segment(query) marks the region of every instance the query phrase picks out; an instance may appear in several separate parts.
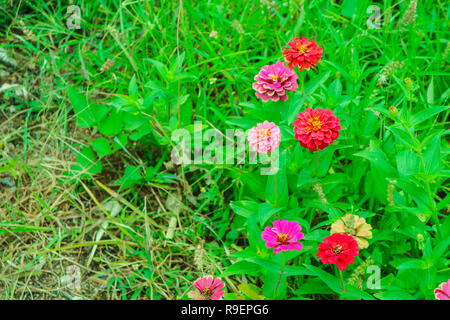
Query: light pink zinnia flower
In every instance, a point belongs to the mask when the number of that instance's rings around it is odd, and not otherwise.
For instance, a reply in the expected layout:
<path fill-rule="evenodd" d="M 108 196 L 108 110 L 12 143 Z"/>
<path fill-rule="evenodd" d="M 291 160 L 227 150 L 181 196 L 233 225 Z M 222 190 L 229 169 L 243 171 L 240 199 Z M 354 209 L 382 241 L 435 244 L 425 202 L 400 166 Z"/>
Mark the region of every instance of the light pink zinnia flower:
<path fill-rule="evenodd" d="M 258 123 L 257 126 L 250 129 L 247 139 L 252 150 L 264 154 L 269 153 L 279 146 L 281 138 L 281 133 L 279 127 L 271 122 L 265 121 L 262 123 Z"/>
<path fill-rule="evenodd" d="M 294 250 L 299 251 L 301 250 L 303 246 L 298 240 L 301 240 L 305 235 L 299 231 L 301 231 L 301 226 L 296 222 L 292 222 L 285 220 L 277 220 L 273 222 L 273 227 L 266 227 L 262 233 L 262 238 L 266 243 L 266 248 L 274 248 L 274 252 L 278 253 L 282 251 L 290 251 Z"/>
<path fill-rule="evenodd" d="M 296 73 L 290 69 L 284 66 L 282 62 L 277 62 L 276 64 L 264 66 L 254 78 L 255 82 L 252 86 L 258 99 L 262 98 L 265 103 L 270 99 L 274 101 L 278 101 L 280 100 L 284 101 L 288 99 L 286 91 L 294 91 L 298 88 L 297 79 L 298 77 Z"/>
<path fill-rule="evenodd" d="M 435 298 L 438 300 L 450 300 L 450 279 L 446 282 L 442 283 L 434 290 Z"/>
<path fill-rule="evenodd" d="M 225 293 L 224 289 L 224 284 L 220 278 L 215 278 L 211 276 L 207 276 L 198 279 L 194 284 L 197 290 L 191 291 L 188 293 L 188 297 L 195 300 L 220 300 Z"/>

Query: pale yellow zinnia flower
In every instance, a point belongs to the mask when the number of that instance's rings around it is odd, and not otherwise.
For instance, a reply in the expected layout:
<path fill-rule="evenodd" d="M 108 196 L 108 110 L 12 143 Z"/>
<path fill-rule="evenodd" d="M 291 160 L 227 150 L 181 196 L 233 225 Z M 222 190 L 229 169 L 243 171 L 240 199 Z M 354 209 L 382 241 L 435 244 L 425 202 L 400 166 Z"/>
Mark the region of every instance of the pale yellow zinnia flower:
<path fill-rule="evenodd" d="M 364 238 L 370 239 L 372 238 L 371 225 L 367 223 L 365 219 L 356 215 L 348 214 L 346 216 L 338 220 L 331 225 L 331 234 L 338 233 L 351 235 L 357 241 L 359 249 L 363 249 L 368 247 L 369 245 L 368 241 Z"/>

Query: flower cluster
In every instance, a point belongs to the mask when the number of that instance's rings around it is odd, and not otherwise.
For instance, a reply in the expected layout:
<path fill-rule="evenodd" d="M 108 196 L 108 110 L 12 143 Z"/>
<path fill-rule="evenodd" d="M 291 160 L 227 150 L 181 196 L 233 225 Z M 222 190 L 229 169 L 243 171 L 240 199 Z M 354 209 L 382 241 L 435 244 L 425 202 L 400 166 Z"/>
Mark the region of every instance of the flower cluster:
<path fill-rule="evenodd" d="M 288 98 L 287 92 L 296 90 L 298 86 L 297 81 L 298 77 L 294 70 L 297 66 L 300 72 L 305 69 L 315 68 L 322 57 L 323 49 L 313 40 L 309 40 L 305 37 L 292 39 L 283 49 L 283 56 L 288 66 L 287 68 L 281 61 L 274 64 L 263 66 L 259 73 L 254 77 L 253 87 L 256 97 L 264 102 L 271 101 L 286 101 Z M 293 126 L 295 137 L 303 147 L 308 149 L 313 152 L 323 149 L 334 142 L 339 136 L 339 132 L 341 129 L 339 118 L 334 115 L 332 110 L 319 108 L 314 110 L 310 108 L 306 108 L 305 112 L 300 112 L 297 116 L 298 120 L 293 122 Z M 256 127 L 251 128 L 248 135 L 248 141 L 251 149 L 256 152 L 265 154 L 273 151 L 280 144 L 281 136 L 279 128 L 272 122 L 265 121 L 262 123 L 258 123 Z"/>
<path fill-rule="evenodd" d="M 294 70 L 297 66 L 299 71 L 315 68 L 322 57 L 323 49 L 315 42 L 304 37 L 292 39 L 283 49 L 283 53 L 287 66 L 280 62 L 264 66 L 254 78 L 253 87 L 256 97 L 264 102 L 271 101 L 275 102 L 288 100 L 288 91 L 295 91 L 298 87 L 297 81 L 298 77 Z M 363 218 L 352 214 L 348 214 L 331 224 L 331 233 L 318 245 L 316 257 L 324 264 L 335 264 L 339 270 L 344 270 L 354 263 L 361 250 L 367 248 L 370 243 L 366 240 L 372 238 L 371 225 Z M 295 139 L 299 141 L 301 146 L 313 152 L 319 151 L 334 143 L 338 139 L 341 128 L 339 119 L 331 109 L 307 108 L 302 112 L 297 113 L 297 119 L 292 123 Z M 276 254 L 287 251 L 302 251 L 303 245 L 300 241 L 305 238 L 300 225 L 297 221 L 275 220 L 271 226 L 266 226 L 262 232 L 261 237 L 267 248 L 272 250 Z M 281 138 L 281 130 L 274 122 L 264 121 L 249 130 L 247 138 L 250 148 L 255 152 L 262 154 L 270 153 L 280 146 Z M 188 295 L 191 299 L 204 300 L 217 300 L 222 298 L 225 293 L 224 284 L 221 279 L 209 276 L 198 279 L 194 284 L 196 290 L 190 291 Z M 448 298 L 448 284 L 443 284 L 435 292 L 437 298 L 441 299 Z M 312 187 L 320 196 L 322 203 L 326 205 L 327 201 L 320 182 L 315 182 Z M 355 269 L 352 278 L 355 283 L 361 276 L 369 260 Z M 386 74 L 390 72 L 389 67 Z"/>

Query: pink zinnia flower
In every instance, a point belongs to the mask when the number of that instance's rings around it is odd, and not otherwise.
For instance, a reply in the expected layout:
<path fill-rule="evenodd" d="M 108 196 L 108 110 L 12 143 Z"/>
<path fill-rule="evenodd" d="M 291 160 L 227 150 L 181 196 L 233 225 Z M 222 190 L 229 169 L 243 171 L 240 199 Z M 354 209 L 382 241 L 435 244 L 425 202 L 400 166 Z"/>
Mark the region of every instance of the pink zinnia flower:
<path fill-rule="evenodd" d="M 339 122 L 339 118 L 333 115 L 333 111 L 329 109 L 316 109 L 306 108 L 304 112 L 300 112 L 297 116 L 298 120 L 294 121 L 293 123 L 295 135 L 295 139 L 299 141 L 300 145 L 308 149 L 313 152 L 326 147 L 339 137 L 339 131 L 341 127 Z"/>
<path fill-rule="evenodd" d="M 258 123 L 257 126 L 250 129 L 247 139 L 249 143 L 251 149 L 256 152 L 265 154 L 271 152 L 279 146 L 281 138 L 281 133 L 279 127 L 271 122 L 265 121 L 262 123 Z"/>
<path fill-rule="evenodd" d="M 434 290 L 435 298 L 438 300 L 450 300 L 450 279 L 446 282 L 442 283 Z"/>
<path fill-rule="evenodd" d="M 347 269 L 348 264 L 354 263 L 355 257 L 359 255 L 358 244 L 352 236 L 345 234 L 335 233 L 325 238 L 318 248 L 317 258 L 321 260 L 322 263 L 327 264 L 336 264 L 339 270 L 343 270 Z"/>
<path fill-rule="evenodd" d="M 220 300 L 225 293 L 224 289 L 224 284 L 220 278 L 215 278 L 211 276 L 207 276 L 198 279 L 194 284 L 197 290 L 191 291 L 188 294 L 189 298 L 197 300 Z"/>
<path fill-rule="evenodd" d="M 280 100 L 284 101 L 288 99 L 286 91 L 294 91 L 298 88 L 297 80 L 298 76 L 295 72 L 284 66 L 281 62 L 277 62 L 276 64 L 264 66 L 254 78 L 253 88 L 258 99 L 262 98 L 265 103 L 270 99 L 274 101 Z"/>
<path fill-rule="evenodd" d="M 318 62 L 322 59 L 323 49 L 317 45 L 317 43 L 313 40 L 310 41 L 305 37 L 300 38 L 295 38 L 291 41 L 288 42 L 288 46 L 283 47 L 283 55 L 289 64 L 289 68 L 294 69 L 297 65 L 300 71 L 306 69 L 315 68 Z"/>
<path fill-rule="evenodd" d="M 266 227 L 262 233 L 262 238 L 266 243 L 266 248 L 274 248 L 274 252 L 278 253 L 282 251 L 290 251 L 294 250 L 299 251 L 301 250 L 303 246 L 298 240 L 301 240 L 305 235 L 299 231 L 301 231 L 301 226 L 296 222 L 290 222 L 286 220 L 277 220 L 273 222 L 273 227 Z"/>

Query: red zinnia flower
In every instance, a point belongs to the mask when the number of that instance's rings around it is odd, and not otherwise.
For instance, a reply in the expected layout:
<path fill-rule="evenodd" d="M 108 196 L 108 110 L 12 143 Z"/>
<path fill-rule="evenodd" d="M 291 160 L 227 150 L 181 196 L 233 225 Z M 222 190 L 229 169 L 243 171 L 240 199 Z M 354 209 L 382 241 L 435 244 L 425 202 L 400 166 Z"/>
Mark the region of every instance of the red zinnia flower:
<path fill-rule="evenodd" d="M 321 260 L 321 262 L 325 264 L 329 263 L 332 264 L 336 264 L 339 270 L 343 270 L 347 269 L 347 265 L 354 263 L 355 257 L 359 255 L 358 244 L 351 235 L 335 233 L 325 238 L 318 248 L 317 258 Z"/>
<path fill-rule="evenodd" d="M 299 141 L 300 145 L 308 149 L 313 152 L 319 149 L 323 149 L 339 137 L 339 131 L 341 127 L 339 123 L 339 118 L 333 115 L 333 111 L 329 109 L 316 109 L 306 108 L 304 112 L 300 112 L 297 116 L 298 120 L 294 121 L 293 123 L 295 135 L 295 139 Z"/>
<path fill-rule="evenodd" d="M 300 72 L 304 69 L 309 70 L 310 67 L 315 68 L 318 63 L 322 57 L 323 49 L 317 45 L 317 43 L 313 40 L 309 41 L 306 37 L 302 37 L 302 39 L 298 38 L 294 38 L 292 41 L 288 42 L 288 46 L 283 47 L 283 55 L 289 64 L 289 68 L 293 69 L 298 65 Z"/>

